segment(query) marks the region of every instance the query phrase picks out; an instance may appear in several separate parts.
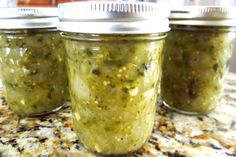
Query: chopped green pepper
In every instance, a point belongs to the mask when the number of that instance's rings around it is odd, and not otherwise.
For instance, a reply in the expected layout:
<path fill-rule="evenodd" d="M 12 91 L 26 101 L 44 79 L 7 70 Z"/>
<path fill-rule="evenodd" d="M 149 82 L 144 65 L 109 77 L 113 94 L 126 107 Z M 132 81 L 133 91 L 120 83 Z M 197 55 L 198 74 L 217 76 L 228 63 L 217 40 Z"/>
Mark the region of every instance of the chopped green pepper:
<path fill-rule="evenodd" d="M 63 44 L 59 34 L 57 31 L 46 31 L 40 30 L 31 30 L 5 31 L 0 31 L 0 61 L 1 77 L 4 87 L 5 93 L 11 109 L 20 116 L 29 116 L 42 114 L 53 110 L 59 107 L 64 103 L 65 99 L 68 95 L 67 88 L 67 80 L 65 64 L 65 52 Z"/>
<path fill-rule="evenodd" d="M 75 129 L 81 142 L 89 149 L 104 154 L 121 154 L 136 150 L 147 141 L 152 131 L 154 121 L 155 109 L 160 78 L 162 58 L 162 51 L 164 34 L 153 35 L 114 35 L 84 36 L 82 40 L 80 34 L 70 34 L 64 33 L 66 50 L 68 58 L 67 63 L 69 77 L 71 98 Z"/>
<path fill-rule="evenodd" d="M 216 105 L 222 93 L 224 76 L 228 68 L 228 64 L 234 44 L 235 38 L 235 33 L 228 30 L 222 30 L 222 28 L 210 27 L 190 27 L 193 29 L 184 29 L 183 26 L 172 26 L 172 30 L 167 37 L 164 49 L 164 56 L 163 71 L 161 87 L 161 95 L 166 104 L 173 109 L 192 114 L 204 114 L 210 112 Z"/>

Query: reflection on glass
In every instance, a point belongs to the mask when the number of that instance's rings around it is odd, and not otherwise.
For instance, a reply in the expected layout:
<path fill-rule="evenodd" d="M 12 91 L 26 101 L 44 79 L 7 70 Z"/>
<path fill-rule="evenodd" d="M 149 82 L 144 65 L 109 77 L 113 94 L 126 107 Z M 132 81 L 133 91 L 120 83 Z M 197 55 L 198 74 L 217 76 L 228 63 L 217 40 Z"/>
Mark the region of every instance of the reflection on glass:
<path fill-rule="evenodd" d="M 0 0 L 0 7 L 15 7 L 17 3 L 17 0 Z"/>

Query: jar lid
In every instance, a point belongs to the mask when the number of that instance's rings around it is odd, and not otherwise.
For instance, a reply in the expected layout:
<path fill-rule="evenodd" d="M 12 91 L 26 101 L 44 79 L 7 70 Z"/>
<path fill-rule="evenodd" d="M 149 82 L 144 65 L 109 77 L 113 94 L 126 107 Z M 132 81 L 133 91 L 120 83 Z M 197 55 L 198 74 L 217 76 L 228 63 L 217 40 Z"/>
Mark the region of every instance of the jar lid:
<path fill-rule="evenodd" d="M 56 28 L 58 24 L 59 20 L 58 19 L 58 9 L 56 8 L 51 8 L 47 7 L 43 8 L 32 7 L 28 8 L 24 7 L 21 7 L 17 8 L 1 8 L 0 11 L 0 29 L 26 29 L 45 28 Z"/>
<path fill-rule="evenodd" d="M 59 17 L 60 21 L 58 29 L 64 31 L 69 32 L 84 33 L 107 34 L 141 34 L 156 33 L 165 32 L 169 31 L 169 23 L 168 18 L 171 11 L 166 7 L 163 6 L 166 4 L 156 3 L 119 1 L 118 1 L 83 1 L 79 2 L 64 3 L 59 5 Z"/>
<path fill-rule="evenodd" d="M 236 7 L 228 7 L 210 6 L 184 6 L 184 7 L 172 9 L 170 19 L 170 24 L 179 25 L 186 25 L 205 26 L 226 26 L 230 27 L 232 26 L 236 26 Z"/>

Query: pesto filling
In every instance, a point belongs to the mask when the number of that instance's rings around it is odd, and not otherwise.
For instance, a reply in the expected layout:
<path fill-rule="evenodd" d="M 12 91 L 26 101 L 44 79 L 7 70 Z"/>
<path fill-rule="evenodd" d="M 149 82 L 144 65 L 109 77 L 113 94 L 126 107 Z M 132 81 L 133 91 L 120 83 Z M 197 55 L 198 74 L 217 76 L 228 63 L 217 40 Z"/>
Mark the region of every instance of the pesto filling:
<path fill-rule="evenodd" d="M 31 116 L 49 112 L 59 107 L 64 103 L 65 99 L 68 95 L 67 88 L 67 80 L 65 64 L 65 52 L 64 47 L 58 32 L 39 32 L 36 30 L 25 30 L 23 31 L 17 31 L 13 33 L 1 31 L 0 34 L 0 74 L 7 100 L 9 103 L 9 107 L 16 113 L 21 116 Z"/>
<path fill-rule="evenodd" d="M 161 87 L 161 94 L 162 98 L 168 106 L 172 107 L 178 110 L 193 113 L 205 114 L 212 110 L 218 102 L 222 94 L 224 77 L 228 69 L 229 63 L 235 40 L 235 32 L 232 32 L 215 28 L 201 27 L 203 28 L 196 28 L 192 30 L 181 29 L 174 27 L 172 31 L 168 35 L 164 48 L 164 54 L 163 71 Z"/>
<path fill-rule="evenodd" d="M 83 36 L 84 40 L 78 40 L 82 37 L 77 34 L 64 34 L 67 53 L 68 57 L 67 62 L 71 99 L 75 130 L 80 140 L 86 148 L 104 154 L 122 154 L 136 150 L 146 142 L 151 134 L 153 126 L 155 113 L 155 108 L 160 79 L 163 41 L 158 39 L 150 40 L 151 36 L 142 36 L 142 41 L 139 36 L 135 37 L 122 35 L 111 36 Z M 72 36 L 76 39 L 67 39 Z"/>

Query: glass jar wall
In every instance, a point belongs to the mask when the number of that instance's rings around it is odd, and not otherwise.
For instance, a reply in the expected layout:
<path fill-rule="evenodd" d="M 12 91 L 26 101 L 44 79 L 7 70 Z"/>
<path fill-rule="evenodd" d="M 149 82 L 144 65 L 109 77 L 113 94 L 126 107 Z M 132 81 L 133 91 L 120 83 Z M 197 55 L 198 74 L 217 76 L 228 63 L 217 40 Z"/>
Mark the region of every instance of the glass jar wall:
<path fill-rule="evenodd" d="M 169 11 L 160 9 L 163 8 L 155 3 L 102 1 L 100 2 L 83 2 L 63 4 L 59 6 L 60 15 L 60 21 L 59 28 L 62 32 L 67 54 L 67 62 L 70 92 L 72 103 L 72 110 L 75 130 L 81 143 L 89 150 L 99 153 L 109 155 L 123 154 L 137 150 L 149 139 L 152 131 L 156 109 L 156 103 L 160 82 L 162 58 L 162 51 L 166 34 L 169 30 L 168 21 L 168 17 Z M 95 29 L 90 26 L 97 26 Z"/>
<path fill-rule="evenodd" d="M 161 94 L 164 104 L 170 108 L 182 113 L 191 114 L 204 114 L 208 113 L 215 108 L 219 101 L 223 92 L 223 84 L 225 75 L 228 70 L 229 62 L 233 49 L 236 37 L 235 26 L 236 26 L 234 12 L 236 8 L 210 7 L 205 6 L 201 7 L 184 7 L 173 9 L 170 19 L 171 27 L 172 29 L 168 36 L 165 44 L 164 53 L 163 71 L 161 87 Z"/>
<path fill-rule="evenodd" d="M 49 16 L 57 9 L 23 8 L 6 8 L 0 11 L 9 12 L 8 16 L 12 16 L 12 18 L 4 18 L 0 17 L 0 74 L 4 89 L 4 90 L 10 109 L 20 116 L 32 116 L 45 114 L 59 109 L 64 103 L 68 97 L 67 80 L 67 75 L 65 65 L 65 50 L 59 33 L 56 28 L 57 18 L 55 15 Z M 46 11 L 50 11 L 50 15 L 46 17 L 36 14 L 38 15 L 28 17 L 30 13 L 43 12 Z M 22 15 L 20 19 L 14 19 L 16 17 Z M 17 15 L 14 15 L 16 11 Z M 14 25 L 11 23 L 17 23 Z"/>
<path fill-rule="evenodd" d="M 229 28 L 196 27 L 171 26 L 172 30 L 167 37 L 164 55 L 163 70 L 161 89 L 161 95 L 165 102 L 169 107 L 181 112 L 193 114 L 204 114 L 209 112 L 215 108 L 223 92 L 223 82 L 225 74 L 228 70 L 229 62 L 233 49 L 236 35 L 234 31 L 231 32 Z"/>

